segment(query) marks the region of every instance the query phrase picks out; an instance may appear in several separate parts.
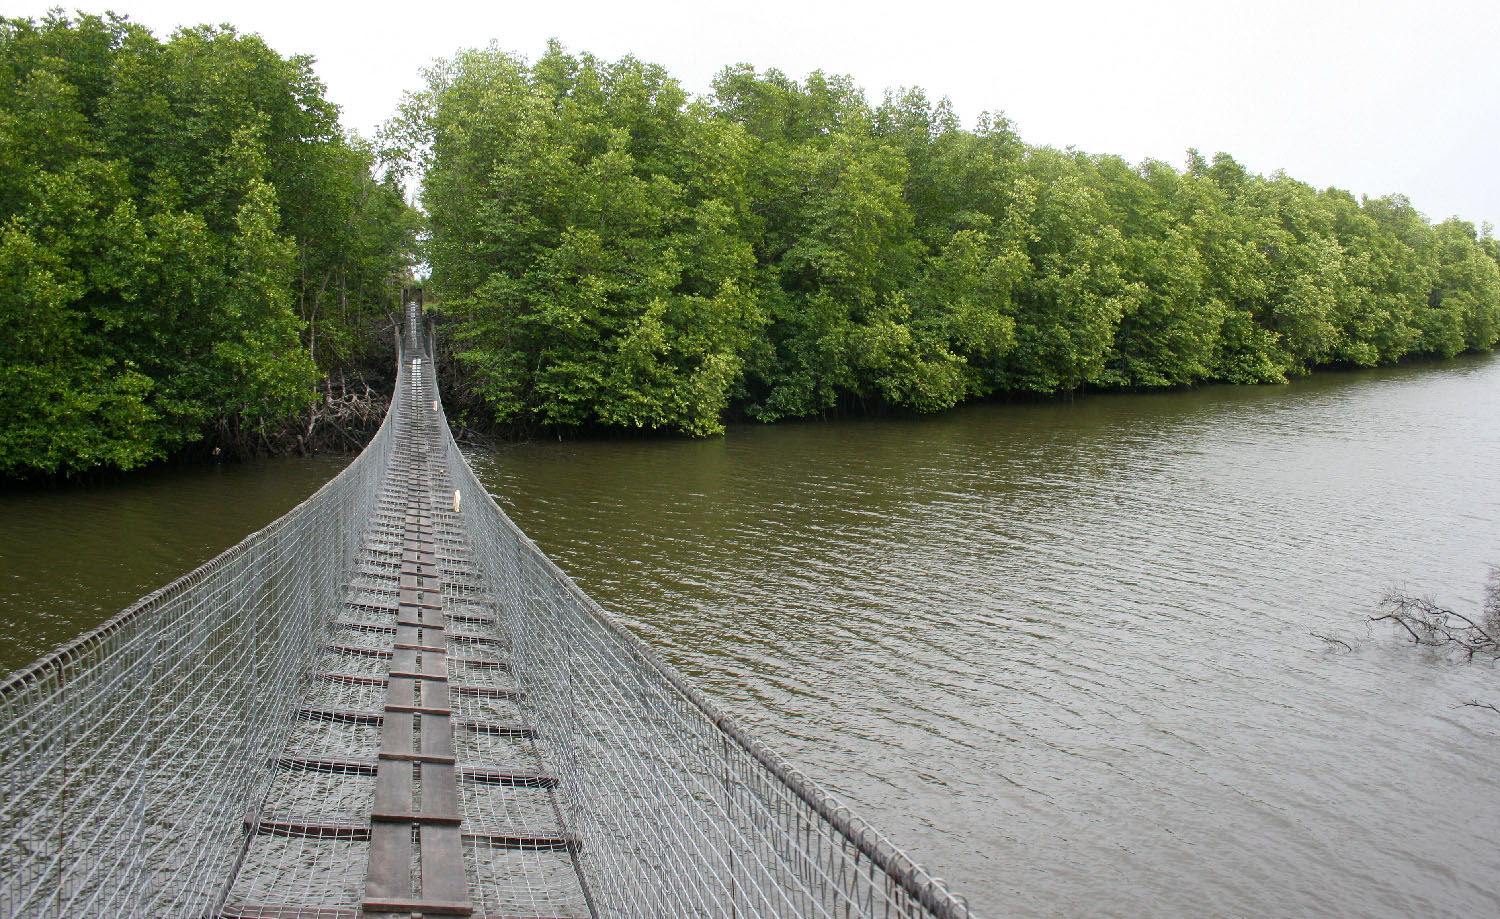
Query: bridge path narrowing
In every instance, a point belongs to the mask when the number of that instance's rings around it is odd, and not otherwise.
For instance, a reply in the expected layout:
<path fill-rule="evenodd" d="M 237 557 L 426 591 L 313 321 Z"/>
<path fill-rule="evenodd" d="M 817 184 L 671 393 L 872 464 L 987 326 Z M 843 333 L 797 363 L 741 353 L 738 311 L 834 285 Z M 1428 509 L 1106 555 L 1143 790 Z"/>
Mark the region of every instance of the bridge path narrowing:
<path fill-rule="evenodd" d="M 0 683 L 0 919 L 70 919 L 81 916 L 201 919 L 346 919 L 400 915 L 535 919 L 601 917 L 969 919 L 967 904 L 888 840 L 736 724 L 569 580 L 496 506 L 457 449 L 443 416 L 419 309 L 407 310 L 393 407 L 370 446 L 312 498 L 210 562 L 138 602 L 98 628 Z"/>

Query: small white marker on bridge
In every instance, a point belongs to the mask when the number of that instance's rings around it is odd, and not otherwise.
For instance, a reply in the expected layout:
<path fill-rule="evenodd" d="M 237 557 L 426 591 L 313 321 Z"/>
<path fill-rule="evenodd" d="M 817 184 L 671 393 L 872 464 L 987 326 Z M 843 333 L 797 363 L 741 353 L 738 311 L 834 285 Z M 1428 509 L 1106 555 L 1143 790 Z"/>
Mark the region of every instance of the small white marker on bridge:
<path fill-rule="evenodd" d="M 433 411 L 439 411 L 439 400 L 434 400 L 432 404 Z"/>
<path fill-rule="evenodd" d="M 455 490 L 453 497 L 453 509 L 454 513 L 459 513 L 461 504 L 461 494 L 459 490 Z"/>

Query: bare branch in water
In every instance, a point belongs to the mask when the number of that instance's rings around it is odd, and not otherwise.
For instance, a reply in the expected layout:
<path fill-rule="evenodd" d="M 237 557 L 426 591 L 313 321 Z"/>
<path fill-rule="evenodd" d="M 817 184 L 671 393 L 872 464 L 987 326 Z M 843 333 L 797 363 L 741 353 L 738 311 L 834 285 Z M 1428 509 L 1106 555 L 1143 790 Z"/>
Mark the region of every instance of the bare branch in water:
<path fill-rule="evenodd" d="M 1321 640 L 1330 644 L 1341 646 L 1347 651 L 1353 652 L 1352 646 L 1340 639 L 1330 636 L 1314 632 L 1309 632 L 1310 636 Z"/>
<path fill-rule="evenodd" d="M 1500 660 L 1500 568 L 1492 568 L 1480 614 L 1478 619 L 1439 605 L 1432 598 L 1415 596 L 1395 587 L 1388 591 L 1379 604 L 1381 615 L 1370 616 L 1370 621 L 1391 621 L 1401 626 L 1416 644 L 1445 648 L 1463 653 L 1470 661 L 1477 655 L 1486 655 Z"/>

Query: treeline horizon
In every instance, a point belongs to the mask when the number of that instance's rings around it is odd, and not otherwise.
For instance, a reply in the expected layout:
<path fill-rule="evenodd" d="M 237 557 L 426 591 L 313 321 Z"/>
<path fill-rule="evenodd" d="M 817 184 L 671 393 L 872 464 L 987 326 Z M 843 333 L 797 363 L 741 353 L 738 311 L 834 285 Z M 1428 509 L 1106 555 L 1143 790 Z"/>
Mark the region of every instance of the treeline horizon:
<path fill-rule="evenodd" d="M 99 469 L 128 470 L 209 443 L 238 456 L 265 452 L 280 434 L 301 435 L 321 381 L 359 367 L 373 348 L 391 347 L 380 333 L 399 304 L 400 277 L 412 263 L 418 220 L 394 176 L 378 176 L 374 145 L 343 131 L 307 56 L 282 57 L 256 36 L 217 26 L 181 27 L 164 41 L 120 15 L 66 17 L 58 11 L 40 19 L 0 19 L 0 476 L 64 477 Z"/>
<path fill-rule="evenodd" d="M 873 106 L 850 78 L 815 72 L 802 80 L 739 63 L 720 72 L 709 94 L 693 97 L 662 67 L 629 57 L 611 63 L 552 44 L 535 62 L 488 47 L 436 62 L 375 143 L 343 130 L 308 57 L 283 55 L 227 26 L 184 27 L 163 40 L 122 16 L 0 20 L 0 476 L 66 476 L 101 468 L 124 470 L 219 442 L 250 450 L 315 408 L 317 383 L 379 360 L 402 283 L 425 261 L 429 307 L 442 318 L 457 372 L 447 386 L 467 410 L 511 431 L 623 429 L 716 435 L 727 419 L 781 420 L 867 411 L 938 412 L 973 398 L 1282 381 L 1324 366 L 1369 366 L 1490 349 L 1500 335 L 1500 244 L 1461 219 L 1432 223 L 1400 194 L 1371 199 L 1248 171 L 1228 155 L 1189 154 L 1185 167 L 1027 145 L 1002 117 L 983 116 L 972 129 L 919 89 L 897 90 Z M 420 180 L 425 215 L 406 203 L 405 181 Z"/>
<path fill-rule="evenodd" d="M 1362 200 L 1334 187 L 1322 192 L 1282 174 L 1254 175 L 1224 152 L 1209 159 L 1190 149 L 1185 167 L 1027 145 L 1004 119 L 987 115 L 965 130 L 946 99 L 933 104 L 919 88 L 894 91 L 872 106 L 851 79 L 815 72 L 803 81 L 741 63 L 721 71 L 706 96 L 692 98 L 664 68 L 628 56 L 612 63 L 553 44 L 536 62 L 491 47 L 463 52 L 427 71 L 427 87 L 409 97 L 391 132 L 423 180 L 432 297 L 450 324 L 463 383 L 501 425 L 517 428 L 637 428 L 714 435 L 728 416 L 770 421 L 886 407 L 925 413 L 992 396 L 1283 381 L 1325 366 L 1365 367 L 1491 349 L 1500 335 L 1500 243 L 1458 218 L 1431 224 L 1402 194 Z"/>

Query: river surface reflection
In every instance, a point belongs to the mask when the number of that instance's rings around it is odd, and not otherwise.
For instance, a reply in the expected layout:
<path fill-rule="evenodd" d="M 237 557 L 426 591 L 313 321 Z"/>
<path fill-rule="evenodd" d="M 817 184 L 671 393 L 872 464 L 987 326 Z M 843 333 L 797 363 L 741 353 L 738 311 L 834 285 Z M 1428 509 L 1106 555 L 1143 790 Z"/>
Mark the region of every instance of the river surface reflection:
<path fill-rule="evenodd" d="M 0 635 L 0 676 L 21 667 L 50 650 L 105 621 L 138 598 L 176 579 L 287 512 L 348 464 L 350 457 L 295 458 L 148 470 L 99 486 L 0 490 Z"/>
<path fill-rule="evenodd" d="M 1492 662 L 1461 663 L 1411 649 L 1364 620 L 1385 588 L 1400 582 L 1472 610 L 1500 546 L 1500 359 L 1480 358 L 1424 367 L 1323 375 L 1288 386 L 1091 397 L 1070 403 L 973 406 L 931 419 L 734 427 L 724 439 L 538 443 L 471 457 L 481 476 L 516 520 L 580 584 L 741 719 L 859 810 L 990 916 L 1499 915 L 1500 716 L 1461 703 L 1500 700 L 1500 673 Z M 1349 652 L 1310 633 L 1343 638 Z"/>

